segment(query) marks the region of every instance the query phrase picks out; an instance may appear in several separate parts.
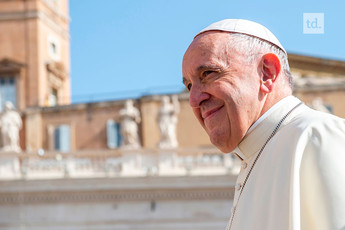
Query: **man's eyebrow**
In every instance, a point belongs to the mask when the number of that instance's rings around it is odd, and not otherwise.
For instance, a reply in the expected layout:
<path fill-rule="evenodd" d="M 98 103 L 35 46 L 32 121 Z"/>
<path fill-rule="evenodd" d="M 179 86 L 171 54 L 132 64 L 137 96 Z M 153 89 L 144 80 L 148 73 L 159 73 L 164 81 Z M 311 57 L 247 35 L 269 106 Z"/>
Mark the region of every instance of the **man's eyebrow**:
<path fill-rule="evenodd" d="M 198 67 L 197 70 L 199 72 L 206 69 L 211 70 L 221 71 L 222 69 L 222 68 L 218 66 L 206 65 L 202 65 Z"/>

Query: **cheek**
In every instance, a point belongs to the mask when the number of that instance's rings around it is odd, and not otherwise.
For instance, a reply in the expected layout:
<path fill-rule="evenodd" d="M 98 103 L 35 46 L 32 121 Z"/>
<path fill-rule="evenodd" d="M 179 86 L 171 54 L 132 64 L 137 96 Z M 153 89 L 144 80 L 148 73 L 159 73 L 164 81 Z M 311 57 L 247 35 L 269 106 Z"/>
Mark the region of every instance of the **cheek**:
<path fill-rule="evenodd" d="M 232 82 L 226 81 L 221 81 L 223 82 L 219 82 L 215 88 L 213 93 L 217 96 L 216 97 L 222 100 L 226 103 L 233 103 L 234 100 L 235 102 L 237 97 L 240 92 L 240 89 L 234 85 L 233 84 Z"/>

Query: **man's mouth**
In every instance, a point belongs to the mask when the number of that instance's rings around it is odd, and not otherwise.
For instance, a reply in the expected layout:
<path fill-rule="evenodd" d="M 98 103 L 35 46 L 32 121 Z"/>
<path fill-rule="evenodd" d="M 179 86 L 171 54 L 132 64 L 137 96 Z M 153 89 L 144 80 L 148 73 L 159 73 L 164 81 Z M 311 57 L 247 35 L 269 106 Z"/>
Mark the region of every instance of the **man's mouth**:
<path fill-rule="evenodd" d="M 215 114 L 222 108 L 223 108 L 223 105 L 219 107 L 217 107 L 206 112 L 202 114 L 202 117 L 204 120 L 211 117 Z"/>

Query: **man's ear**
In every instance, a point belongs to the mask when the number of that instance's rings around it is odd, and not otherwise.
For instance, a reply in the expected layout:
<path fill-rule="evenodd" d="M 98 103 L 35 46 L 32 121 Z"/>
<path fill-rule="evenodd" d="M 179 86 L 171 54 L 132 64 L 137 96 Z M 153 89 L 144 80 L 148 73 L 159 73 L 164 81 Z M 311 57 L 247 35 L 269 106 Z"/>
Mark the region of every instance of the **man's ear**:
<path fill-rule="evenodd" d="M 281 70 L 281 66 L 279 58 L 274 54 L 273 53 L 269 53 L 264 55 L 263 56 L 260 64 L 262 75 L 260 87 L 260 89 L 265 93 L 270 93 L 273 89 L 274 84 Z"/>

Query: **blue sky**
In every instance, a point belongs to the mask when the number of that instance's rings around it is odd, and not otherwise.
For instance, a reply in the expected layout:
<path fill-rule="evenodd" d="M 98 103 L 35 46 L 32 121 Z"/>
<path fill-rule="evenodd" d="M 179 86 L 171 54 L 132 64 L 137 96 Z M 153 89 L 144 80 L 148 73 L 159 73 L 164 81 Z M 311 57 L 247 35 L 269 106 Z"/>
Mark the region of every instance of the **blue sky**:
<path fill-rule="evenodd" d="M 84 102 L 119 99 L 130 97 L 137 97 L 149 94 L 176 93 L 182 90 L 181 75 L 182 56 L 196 33 L 211 23 L 227 18 L 240 18 L 252 20 L 262 24 L 269 28 L 278 38 L 288 52 L 340 60 L 345 60 L 345 0 L 326 1 L 322 0 L 309 1 L 305 0 L 278 1 L 268 0 L 257 1 L 253 0 L 241 1 L 223 0 L 101 0 L 70 0 L 71 66 L 72 102 Z M 324 34 L 303 34 L 303 13 L 324 13 Z"/>

